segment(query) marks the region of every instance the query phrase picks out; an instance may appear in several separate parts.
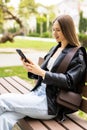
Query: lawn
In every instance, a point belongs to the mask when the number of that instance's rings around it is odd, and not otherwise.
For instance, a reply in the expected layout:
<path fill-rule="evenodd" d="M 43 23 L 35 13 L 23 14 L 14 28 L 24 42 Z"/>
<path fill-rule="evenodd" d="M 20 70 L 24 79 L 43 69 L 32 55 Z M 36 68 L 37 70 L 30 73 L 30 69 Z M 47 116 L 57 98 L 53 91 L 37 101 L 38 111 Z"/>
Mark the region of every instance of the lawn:
<path fill-rule="evenodd" d="M 0 70 L 0 77 L 4 77 L 13 76 L 17 76 L 33 84 L 33 80 L 29 79 L 27 75 L 27 71 L 25 70 L 23 66 L 11 66 L 13 67 L 9 66 L 11 67 L 1 67 Z"/>
<path fill-rule="evenodd" d="M 50 49 L 52 46 L 56 45 L 56 42 L 44 41 L 40 40 L 42 41 L 37 40 L 33 40 L 21 39 L 15 38 L 15 41 L 13 43 L 9 42 L 8 42 L 4 44 L 0 44 L 0 48 L 23 48 L 28 49 L 29 48 L 38 50 L 42 51 L 46 51 Z"/>

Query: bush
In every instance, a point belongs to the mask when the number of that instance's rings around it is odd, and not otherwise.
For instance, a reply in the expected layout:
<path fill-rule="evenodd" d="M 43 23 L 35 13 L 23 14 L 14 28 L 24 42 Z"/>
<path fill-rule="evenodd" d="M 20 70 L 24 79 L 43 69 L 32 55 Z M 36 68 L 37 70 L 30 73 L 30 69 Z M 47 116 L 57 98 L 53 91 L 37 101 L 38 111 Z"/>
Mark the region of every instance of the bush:
<path fill-rule="evenodd" d="M 87 18 L 84 18 L 83 16 L 83 12 L 81 10 L 80 14 L 79 27 L 79 32 L 81 33 L 85 33 L 87 30 Z"/>
<path fill-rule="evenodd" d="M 43 33 L 42 33 L 41 37 L 44 38 L 51 38 L 52 36 L 51 32 L 45 32 Z"/>
<path fill-rule="evenodd" d="M 40 37 L 40 34 L 35 32 L 31 33 L 30 32 L 28 36 L 36 37 Z"/>
<path fill-rule="evenodd" d="M 9 27 L 8 32 L 13 33 L 15 33 L 17 30 L 17 28 L 13 27 L 15 28 L 10 28 Z"/>
<path fill-rule="evenodd" d="M 81 33 L 77 36 L 79 36 L 79 39 L 82 45 L 82 46 L 87 47 L 87 35 L 85 34 L 81 34 Z"/>

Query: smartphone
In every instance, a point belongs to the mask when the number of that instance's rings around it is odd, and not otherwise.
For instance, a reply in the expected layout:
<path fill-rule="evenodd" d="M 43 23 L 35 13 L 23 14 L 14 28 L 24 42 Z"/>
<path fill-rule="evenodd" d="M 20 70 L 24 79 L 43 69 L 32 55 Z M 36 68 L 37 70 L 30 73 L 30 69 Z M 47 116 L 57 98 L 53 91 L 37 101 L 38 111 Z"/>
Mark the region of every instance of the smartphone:
<path fill-rule="evenodd" d="M 17 53 L 21 56 L 22 59 L 24 59 L 24 61 L 29 63 L 29 61 L 24 54 L 20 49 L 16 49 Z"/>

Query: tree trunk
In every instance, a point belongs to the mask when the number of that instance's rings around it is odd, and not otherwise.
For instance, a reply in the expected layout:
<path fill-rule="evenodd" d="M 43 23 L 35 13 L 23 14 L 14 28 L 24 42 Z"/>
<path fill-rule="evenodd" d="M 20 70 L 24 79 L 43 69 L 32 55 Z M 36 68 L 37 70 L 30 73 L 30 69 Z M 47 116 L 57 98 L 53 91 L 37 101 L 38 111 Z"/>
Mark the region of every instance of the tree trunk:
<path fill-rule="evenodd" d="M 10 17 L 6 18 L 3 19 L 6 20 L 14 20 L 19 24 L 20 30 L 14 33 L 9 33 L 9 32 L 5 34 L 3 34 L 3 35 L 0 39 L 0 43 L 6 43 L 8 41 L 13 42 L 14 41 L 14 37 L 19 35 L 23 35 L 24 33 L 24 29 L 25 29 L 23 25 L 21 20 L 16 16 L 13 15 L 8 9 L 8 8 L 3 5 L 0 4 L 0 8 L 2 8 L 3 12 L 3 13 L 7 13 Z"/>

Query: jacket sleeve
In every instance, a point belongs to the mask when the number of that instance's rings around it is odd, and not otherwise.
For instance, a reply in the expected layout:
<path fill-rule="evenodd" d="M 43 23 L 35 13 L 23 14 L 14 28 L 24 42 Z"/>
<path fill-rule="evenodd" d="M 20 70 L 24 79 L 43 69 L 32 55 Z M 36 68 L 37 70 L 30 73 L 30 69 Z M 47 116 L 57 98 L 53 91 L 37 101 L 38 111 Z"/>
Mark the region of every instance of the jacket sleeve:
<path fill-rule="evenodd" d="M 61 89 L 69 90 L 74 91 L 76 91 L 76 87 L 77 85 L 81 85 L 83 83 L 85 75 L 86 65 L 84 58 L 84 55 L 82 51 L 81 50 L 80 48 L 76 53 L 69 65 L 66 72 L 63 74 L 64 73 L 59 73 L 53 72 L 55 73 L 47 71 L 44 79 L 44 83 L 45 83 L 50 86 L 55 86 Z"/>
<path fill-rule="evenodd" d="M 38 79 L 38 75 L 36 75 L 30 72 L 28 72 L 28 78 L 32 79 L 36 79 L 37 80 Z"/>

